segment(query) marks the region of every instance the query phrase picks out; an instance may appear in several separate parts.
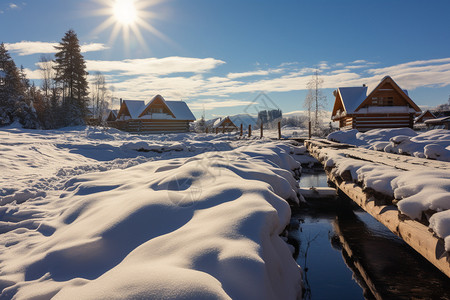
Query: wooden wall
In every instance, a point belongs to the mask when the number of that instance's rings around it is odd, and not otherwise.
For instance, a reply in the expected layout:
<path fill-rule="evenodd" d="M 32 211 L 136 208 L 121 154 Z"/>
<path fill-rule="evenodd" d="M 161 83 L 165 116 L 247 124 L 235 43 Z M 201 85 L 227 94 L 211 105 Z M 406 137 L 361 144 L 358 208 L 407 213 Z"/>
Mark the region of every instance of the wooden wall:
<path fill-rule="evenodd" d="M 135 133 L 160 133 L 189 132 L 189 121 L 177 120 L 165 120 L 145 119 L 140 120 L 134 120 L 122 121 L 108 122 L 109 126 L 125 131 Z"/>
<path fill-rule="evenodd" d="M 372 129 L 393 128 L 399 128 L 406 127 L 413 128 L 414 114 L 368 114 L 364 115 L 359 115 L 354 117 L 354 121 L 353 128 L 355 128 L 359 131 L 367 131 Z"/>

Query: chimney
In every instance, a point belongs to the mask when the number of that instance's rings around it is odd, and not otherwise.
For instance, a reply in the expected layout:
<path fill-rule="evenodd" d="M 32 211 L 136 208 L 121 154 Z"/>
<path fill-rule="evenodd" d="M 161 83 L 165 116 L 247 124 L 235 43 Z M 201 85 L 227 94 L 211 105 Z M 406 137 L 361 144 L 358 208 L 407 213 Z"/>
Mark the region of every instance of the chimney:
<path fill-rule="evenodd" d="M 120 98 L 120 107 L 121 107 L 123 102 L 122 98 Z"/>

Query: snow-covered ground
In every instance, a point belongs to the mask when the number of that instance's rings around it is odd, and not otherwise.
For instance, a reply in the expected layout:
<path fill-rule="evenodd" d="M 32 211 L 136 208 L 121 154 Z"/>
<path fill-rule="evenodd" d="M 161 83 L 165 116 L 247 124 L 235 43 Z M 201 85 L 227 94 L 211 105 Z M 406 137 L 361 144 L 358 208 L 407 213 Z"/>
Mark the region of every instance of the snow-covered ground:
<path fill-rule="evenodd" d="M 446 250 L 450 252 L 450 173 L 446 170 L 427 168 L 405 171 L 386 165 L 348 158 L 338 150 L 324 149 L 319 150 L 320 154 L 325 161 L 325 166 L 331 168 L 336 175 L 341 176 L 345 173 L 350 174 L 353 181 L 361 183 L 364 188 L 375 190 L 396 201 L 399 211 L 413 219 L 420 219 L 424 216 L 428 219 L 430 228 L 440 237 L 444 239 Z M 328 139 L 342 142 L 376 150 L 383 150 L 389 152 L 445 160 L 449 161 L 450 145 L 450 132 L 446 130 L 433 130 L 426 132 L 418 133 L 406 128 L 402 129 L 374 130 L 359 134 L 356 130 L 336 132 L 329 135 Z"/>
<path fill-rule="evenodd" d="M 422 132 L 417 132 L 409 128 L 397 128 L 395 129 L 376 129 L 361 133 L 356 130 L 342 131 L 337 131 L 329 135 L 327 139 L 331 140 L 354 145 L 379 151 L 408 155 L 418 157 L 434 159 L 444 161 L 450 161 L 450 130 L 438 129 Z"/>
<path fill-rule="evenodd" d="M 286 144 L 264 140 L 237 140 L 231 135 L 180 134 L 141 136 L 125 134 L 114 130 L 102 131 L 91 128 L 76 128 L 52 131 L 32 131 L 12 127 L 0 129 L 0 233 L 0 298 L 31 299 L 85 299 L 90 298 L 113 299 L 140 298 L 154 299 L 295 299 L 301 297 L 301 273 L 282 234 L 290 218 L 290 208 L 287 201 L 298 201 L 294 170 L 299 171 L 299 163 L 290 156 L 291 147 Z"/>

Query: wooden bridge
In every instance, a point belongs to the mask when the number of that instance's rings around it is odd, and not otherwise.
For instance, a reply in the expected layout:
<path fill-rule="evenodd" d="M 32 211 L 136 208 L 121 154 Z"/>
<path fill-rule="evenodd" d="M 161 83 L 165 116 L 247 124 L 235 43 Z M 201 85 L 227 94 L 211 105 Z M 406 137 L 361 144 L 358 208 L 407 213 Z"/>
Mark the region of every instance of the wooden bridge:
<path fill-rule="evenodd" d="M 428 226 L 417 221 L 411 219 L 400 214 L 395 204 L 388 204 L 384 201 L 377 201 L 373 194 L 369 194 L 363 190 L 363 188 L 354 182 L 335 176 L 331 171 L 326 169 L 327 176 L 336 186 L 363 209 L 384 225 L 395 234 L 400 237 L 414 249 L 450 278 L 450 260 L 449 253 L 445 251 L 443 240 L 439 238 L 429 231 Z M 325 148 L 330 148 L 335 149 L 349 158 L 390 166 L 404 171 L 429 169 L 432 170 L 450 170 L 450 163 L 426 159 L 421 159 L 409 156 L 388 153 L 360 148 L 351 145 L 343 144 L 321 139 L 305 140 L 305 144 L 311 155 L 323 163 L 323 156 L 320 156 L 320 149 Z"/>

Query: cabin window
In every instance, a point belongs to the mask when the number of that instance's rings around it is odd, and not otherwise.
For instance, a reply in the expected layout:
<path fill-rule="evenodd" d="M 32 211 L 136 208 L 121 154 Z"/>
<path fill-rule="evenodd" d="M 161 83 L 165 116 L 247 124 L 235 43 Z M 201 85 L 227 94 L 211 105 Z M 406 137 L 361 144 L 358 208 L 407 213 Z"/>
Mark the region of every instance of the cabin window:
<path fill-rule="evenodd" d="M 150 108 L 150 113 L 163 113 L 163 108 Z"/>

